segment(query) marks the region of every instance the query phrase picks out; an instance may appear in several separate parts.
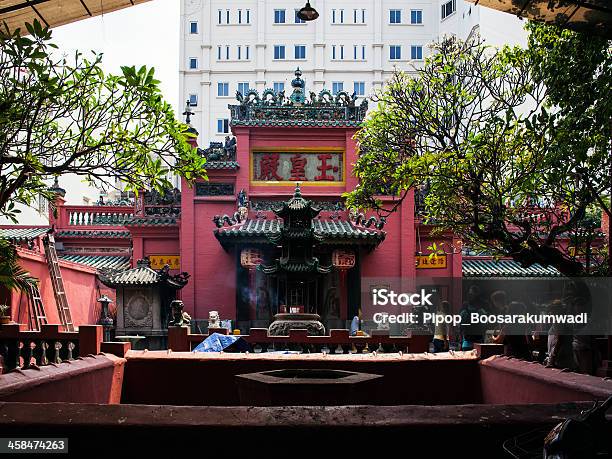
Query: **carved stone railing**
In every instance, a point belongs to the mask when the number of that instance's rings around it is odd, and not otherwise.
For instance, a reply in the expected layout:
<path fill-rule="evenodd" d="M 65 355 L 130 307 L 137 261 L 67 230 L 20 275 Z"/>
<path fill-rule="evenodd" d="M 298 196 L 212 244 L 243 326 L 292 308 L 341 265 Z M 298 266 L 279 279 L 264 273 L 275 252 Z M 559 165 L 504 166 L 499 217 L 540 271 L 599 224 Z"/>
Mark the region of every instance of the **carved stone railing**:
<path fill-rule="evenodd" d="M 377 334 L 370 336 L 350 336 L 349 330 L 343 329 L 331 329 L 329 336 L 308 336 L 306 330 L 291 330 L 289 336 L 268 336 L 268 329 L 258 328 L 252 328 L 249 335 L 241 335 L 251 346 L 254 353 L 289 350 L 307 353 L 317 353 L 340 354 L 377 352 L 382 353 L 402 352 L 407 353 L 418 353 L 427 352 L 431 336 L 427 335 L 397 336 L 390 336 L 386 334 Z M 176 352 L 189 352 L 209 336 L 208 334 L 190 334 L 188 327 L 168 327 L 168 348 Z M 227 329 L 212 329 L 209 333 L 215 332 L 227 334 Z"/>
<path fill-rule="evenodd" d="M 64 206 L 60 208 L 61 215 L 60 216 L 60 228 L 68 226 L 91 227 L 103 226 L 108 227 L 123 227 L 126 221 L 132 218 L 134 214 L 134 208 L 130 206 Z"/>
<path fill-rule="evenodd" d="M 2 373 L 15 369 L 25 369 L 38 367 L 70 361 L 82 356 L 99 354 L 102 348 L 103 330 L 101 325 L 81 325 L 78 332 L 68 332 L 60 331 L 60 325 L 44 324 L 39 331 L 28 331 L 26 326 L 22 324 L 9 324 L 0 326 L 0 355 L 2 359 L 0 367 Z"/>

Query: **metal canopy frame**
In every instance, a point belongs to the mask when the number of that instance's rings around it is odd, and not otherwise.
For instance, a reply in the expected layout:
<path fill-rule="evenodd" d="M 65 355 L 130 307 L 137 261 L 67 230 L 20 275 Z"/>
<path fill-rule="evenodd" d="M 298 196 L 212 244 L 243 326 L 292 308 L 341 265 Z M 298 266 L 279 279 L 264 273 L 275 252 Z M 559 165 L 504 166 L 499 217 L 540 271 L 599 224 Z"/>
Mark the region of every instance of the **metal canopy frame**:
<path fill-rule="evenodd" d="M 466 0 L 472 3 L 530 19 L 551 24 L 581 32 L 593 33 L 612 38 L 612 3 L 606 0 Z"/>
<path fill-rule="evenodd" d="M 6 23 L 11 31 L 20 28 L 23 34 L 27 33 L 25 24 L 32 22 L 36 19 L 46 26 L 51 28 L 95 16 L 104 14 L 145 2 L 150 0 L 0 0 L 0 24 Z"/>

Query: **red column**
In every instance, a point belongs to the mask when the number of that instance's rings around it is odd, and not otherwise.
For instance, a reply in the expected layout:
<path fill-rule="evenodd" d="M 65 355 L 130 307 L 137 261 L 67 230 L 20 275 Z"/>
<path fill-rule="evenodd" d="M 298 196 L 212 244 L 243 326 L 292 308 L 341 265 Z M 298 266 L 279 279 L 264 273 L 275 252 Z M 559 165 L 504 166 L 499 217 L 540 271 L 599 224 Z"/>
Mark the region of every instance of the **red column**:
<path fill-rule="evenodd" d="M 196 279 L 195 264 L 195 235 L 194 196 L 194 188 L 189 186 L 183 178 L 181 184 L 181 218 L 179 231 L 180 237 L 179 241 L 180 251 L 180 271 L 190 273 L 191 278 L 187 284 L 180 292 L 181 299 L 184 303 L 184 310 L 190 314 L 194 319 L 198 318 L 197 313 L 195 299 L 195 283 Z"/>

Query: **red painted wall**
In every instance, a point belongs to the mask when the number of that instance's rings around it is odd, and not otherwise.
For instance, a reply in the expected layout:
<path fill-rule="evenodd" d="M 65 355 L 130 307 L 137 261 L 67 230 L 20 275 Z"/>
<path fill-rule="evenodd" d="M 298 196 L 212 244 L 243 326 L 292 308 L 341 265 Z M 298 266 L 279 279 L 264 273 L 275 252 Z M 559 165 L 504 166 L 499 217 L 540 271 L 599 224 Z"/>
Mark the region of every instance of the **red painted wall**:
<path fill-rule="evenodd" d="M 94 356 L 86 356 L 67 363 L 43 366 L 37 369 L 29 369 L 10 372 L 2 376 L 0 386 L 0 400 L 8 402 L 58 402 L 81 403 L 119 404 L 121 397 L 124 369 L 126 360 L 110 354 L 103 354 Z"/>
<path fill-rule="evenodd" d="M 97 323 L 99 311 L 99 305 L 96 301 L 100 292 L 98 288 L 98 281 L 96 277 L 96 270 L 79 264 L 64 261 L 60 261 L 60 266 L 73 321 L 75 326 L 83 324 L 93 324 Z M 49 324 L 57 324 L 61 323 L 56 305 L 55 298 L 46 260 L 43 254 L 19 249 L 20 265 L 34 277 L 40 280 L 39 288 Z M 11 316 L 14 321 L 24 324 L 28 324 L 28 301 L 25 293 L 13 292 L 11 302 Z M 112 293 L 108 288 L 104 290 L 108 293 Z"/>

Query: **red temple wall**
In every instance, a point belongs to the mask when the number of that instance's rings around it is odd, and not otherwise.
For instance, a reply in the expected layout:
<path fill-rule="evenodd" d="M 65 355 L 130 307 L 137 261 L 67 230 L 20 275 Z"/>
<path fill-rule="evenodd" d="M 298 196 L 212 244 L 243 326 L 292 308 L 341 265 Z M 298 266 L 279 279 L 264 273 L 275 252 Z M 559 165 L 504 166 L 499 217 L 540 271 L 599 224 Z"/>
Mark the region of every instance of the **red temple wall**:
<path fill-rule="evenodd" d="M 209 310 L 217 310 L 224 319 L 230 318 L 235 320 L 236 308 L 236 258 L 233 250 L 225 251 L 216 239 L 213 232 L 215 228 L 212 219 L 214 215 L 232 214 L 235 210 L 235 203 L 208 201 L 197 201 L 195 208 L 196 212 L 195 239 L 195 252 L 196 262 L 195 276 L 196 318 L 207 318 Z"/>
<path fill-rule="evenodd" d="M 163 239 L 149 238 L 143 238 L 144 246 L 144 251 L 148 256 L 153 255 L 175 255 L 179 254 L 180 250 L 180 244 L 178 238 L 167 238 Z"/>
<path fill-rule="evenodd" d="M 71 262 L 60 261 L 61 272 L 74 325 L 93 324 L 98 322 L 99 305 L 96 301 L 100 292 L 110 294 L 110 290 L 105 288 L 99 289 L 95 269 Z M 56 305 L 52 284 L 46 260 L 42 254 L 19 249 L 20 265 L 34 277 L 40 280 L 39 287 L 48 322 L 52 324 L 57 324 L 61 323 Z M 28 301 L 25 293 L 13 292 L 11 302 L 11 312 L 12 320 L 24 324 L 28 324 Z M 114 295 L 108 295 L 114 299 Z"/>

